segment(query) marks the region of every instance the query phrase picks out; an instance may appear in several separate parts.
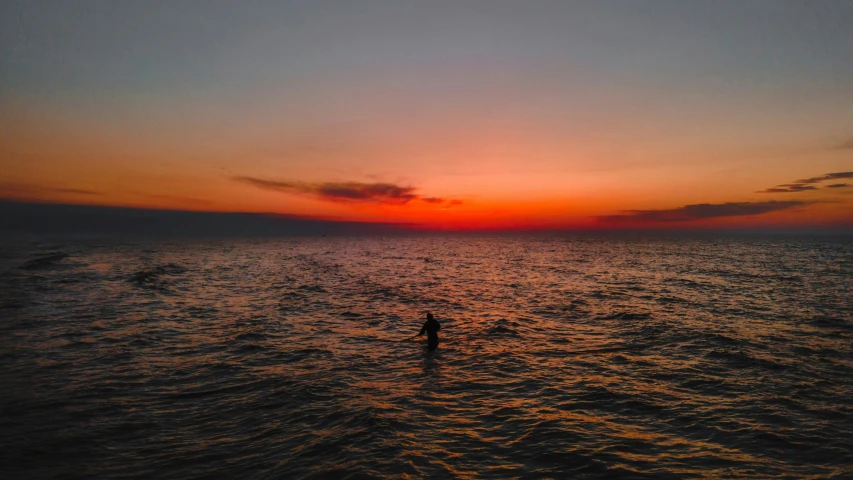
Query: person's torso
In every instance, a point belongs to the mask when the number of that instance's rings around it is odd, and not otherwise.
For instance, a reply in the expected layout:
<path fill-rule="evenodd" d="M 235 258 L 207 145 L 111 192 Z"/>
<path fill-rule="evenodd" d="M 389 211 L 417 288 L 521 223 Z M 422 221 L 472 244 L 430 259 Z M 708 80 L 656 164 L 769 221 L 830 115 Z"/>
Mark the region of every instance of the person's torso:
<path fill-rule="evenodd" d="M 434 320 L 429 320 L 428 322 L 427 320 L 425 327 L 427 332 L 431 337 L 436 336 L 440 328 L 440 326 L 438 322 Z"/>

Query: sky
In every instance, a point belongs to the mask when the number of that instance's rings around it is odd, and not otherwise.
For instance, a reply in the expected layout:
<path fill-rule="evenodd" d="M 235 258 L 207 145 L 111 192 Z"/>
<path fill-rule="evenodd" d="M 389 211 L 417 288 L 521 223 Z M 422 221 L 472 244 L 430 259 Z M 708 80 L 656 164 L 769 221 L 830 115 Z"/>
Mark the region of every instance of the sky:
<path fill-rule="evenodd" d="M 582 229 L 652 227 L 853 227 L 853 1 L 839 0 L 392 1 L 41 1 L 8 0 L 0 4 L 0 199 L 30 202 L 199 211 L 275 213 L 327 220 L 402 223 L 437 229 Z"/>

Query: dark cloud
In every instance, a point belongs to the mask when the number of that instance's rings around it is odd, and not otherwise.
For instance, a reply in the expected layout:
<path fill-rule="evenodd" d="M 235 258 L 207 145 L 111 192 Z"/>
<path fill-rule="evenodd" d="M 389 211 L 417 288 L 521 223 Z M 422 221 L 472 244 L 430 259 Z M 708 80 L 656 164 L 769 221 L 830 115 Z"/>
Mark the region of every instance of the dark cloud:
<path fill-rule="evenodd" d="M 88 234 L 137 238 L 156 237 L 175 238 L 198 237 L 202 238 L 219 237 L 270 237 L 304 235 L 327 235 L 401 234 L 419 225 L 410 224 L 372 223 L 339 221 L 295 215 L 248 213 L 191 212 L 185 211 L 17 202 L 0 200 L 0 235 L 23 233 L 46 235 Z"/>
<path fill-rule="evenodd" d="M 770 201 L 768 202 L 738 202 L 719 204 L 701 204 L 687 205 L 679 208 L 663 210 L 631 210 L 619 215 L 611 215 L 596 217 L 601 221 L 614 223 L 627 222 L 676 222 L 735 216 L 757 215 L 792 208 L 809 204 L 811 202 L 795 201 Z"/>
<path fill-rule="evenodd" d="M 818 188 L 810 185 L 794 184 L 783 184 L 776 187 L 767 189 L 756 193 L 791 193 L 811 190 L 815 190 Z"/>
<path fill-rule="evenodd" d="M 853 178 L 853 172 L 835 172 L 820 176 L 797 180 L 789 184 L 783 184 L 770 188 L 756 192 L 757 193 L 793 193 L 818 189 L 812 185 L 830 180 L 844 179 Z"/>
<path fill-rule="evenodd" d="M 845 183 L 841 183 L 837 184 L 833 184 L 827 185 L 823 188 L 842 188 L 851 186 L 851 184 Z"/>
<path fill-rule="evenodd" d="M 431 204 L 450 204 L 451 200 L 435 197 L 423 197 L 415 193 L 416 187 L 398 185 L 390 183 L 332 182 L 311 183 L 269 180 L 243 176 L 232 176 L 233 180 L 260 188 L 269 190 L 314 196 L 326 201 L 339 202 L 355 202 L 374 203 L 392 205 L 404 205 L 416 200 Z"/>
<path fill-rule="evenodd" d="M 824 181 L 831 180 L 853 178 L 853 172 L 837 172 L 835 173 L 831 173 L 821 176 L 804 179 L 797 180 L 793 183 L 798 184 L 812 184 L 819 183 Z"/>
<path fill-rule="evenodd" d="M 420 197 L 413 193 L 415 189 L 411 187 L 406 187 L 385 183 L 376 183 L 370 184 L 355 182 L 346 182 L 344 183 L 323 183 L 309 186 L 309 192 L 314 193 L 325 199 L 335 201 L 363 201 L 402 205 Z"/>

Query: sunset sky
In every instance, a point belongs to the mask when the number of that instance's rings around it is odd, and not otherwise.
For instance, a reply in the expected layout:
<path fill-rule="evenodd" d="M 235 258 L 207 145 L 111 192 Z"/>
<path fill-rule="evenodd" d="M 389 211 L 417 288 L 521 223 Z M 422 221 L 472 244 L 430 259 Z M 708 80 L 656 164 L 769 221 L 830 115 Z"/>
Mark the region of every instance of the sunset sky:
<path fill-rule="evenodd" d="M 853 2 L 848 0 L 652 1 L 213 1 L 10 1 L 0 5 L 0 195 L 10 200 L 184 210 L 285 213 L 330 219 L 414 223 L 430 228 L 582 228 L 652 226 L 853 226 Z"/>

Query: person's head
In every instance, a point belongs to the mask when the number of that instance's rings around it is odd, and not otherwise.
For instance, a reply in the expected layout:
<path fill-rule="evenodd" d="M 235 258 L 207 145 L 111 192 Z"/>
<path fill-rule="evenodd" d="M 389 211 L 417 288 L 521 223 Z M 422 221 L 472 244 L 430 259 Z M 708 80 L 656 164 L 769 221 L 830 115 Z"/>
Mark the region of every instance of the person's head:
<path fill-rule="evenodd" d="M 433 315 L 429 312 L 427 312 L 426 315 L 427 320 L 433 320 Z"/>

